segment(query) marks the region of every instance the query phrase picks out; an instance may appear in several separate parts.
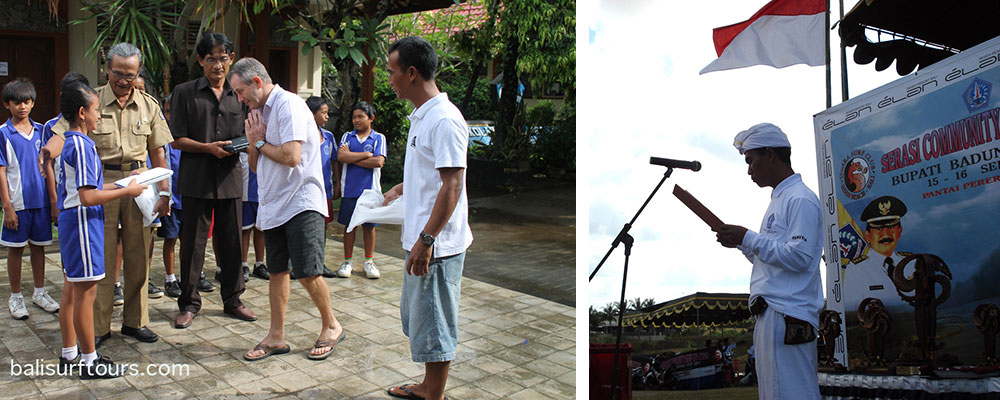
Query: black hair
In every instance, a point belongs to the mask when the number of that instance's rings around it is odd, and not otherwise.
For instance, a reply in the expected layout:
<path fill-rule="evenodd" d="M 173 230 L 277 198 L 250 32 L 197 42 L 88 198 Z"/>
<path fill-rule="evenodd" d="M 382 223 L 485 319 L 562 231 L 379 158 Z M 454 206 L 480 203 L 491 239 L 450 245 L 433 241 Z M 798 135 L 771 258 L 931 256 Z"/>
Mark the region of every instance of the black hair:
<path fill-rule="evenodd" d="M 360 110 L 364 112 L 370 119 L 374 117 L 376 113 L 375 107 L 364 101 L 362 101 L 355 104 L 352 109 L 352 114 L 354 110 Z"/>
<path fill-rule="evenodd" d="M 321 97 L 317 96 L 312 96 L 306 99 L 306 104 L 313 115 L 320 109 L 322 105 L 327 104 L 326 100 Z"/>
<path fill-rule="evenodd" d="M 752 152 L 758 152 L 762 155 L 768 151 L 773 151 L 778 159 L 784 163 L 791 169 L 791 163 L 790 159 L 791 149 L 790 147 L 763 147 L 749 150 L 748 149 L 747 153 Z"/>
<path fill-rule="evenodd" d="M 96 91 L 88 85 L 78 82 L 64 89 L 61 96 L 60 103 L 60 110 L 63 116 L 71 125 L 77 122 L 78 113 L 81 107 L 85 108 L 90 106 L 91 102 L 96 101 Z"/>
<path fill-rule="evenodd" d="M 400 39 L 391 44 L 387 54 L 397 51 L 398 53 L 397 59 L 399 64 L 404 70 L 412 66 L 416 68 L 418 72 L 425 81 L 430 81 L 434 79 L 438 63 L 438 58 L 431 44 L 421 37 L 412 36 Z"/>
<path fill-rule="evenodd" d="M 36 99 L 37 94 L 33 84 L 28 78 L 21 77 L 9 82 L 3 87 L 2 94 L 2 102 L 4 103 L 11 101 L 18 103 L 30 100 L 34 102 Z"/>
<path fill-rule="evenodd" d="M 82 74 L 77 72 L 71 71 L 66 74 L 62 79 L 60 86 L 60 91 L 64 92 L 73 85 L 77 83 L 81 83 L 85 85 L 89 86 L 89 79 Z"/>
<path fill-rule="evenodd" d="M 202 58 L 204 58 L 210 54 L 216 47 L 222 47 L 227 56 L 228 55 L 234 52 L 234 46 L 232 41 L 222 33 L 208 32 L 210 33 L 205 33 L 201 40 L 197 43 L 196 50 L 197 54 Z"/>

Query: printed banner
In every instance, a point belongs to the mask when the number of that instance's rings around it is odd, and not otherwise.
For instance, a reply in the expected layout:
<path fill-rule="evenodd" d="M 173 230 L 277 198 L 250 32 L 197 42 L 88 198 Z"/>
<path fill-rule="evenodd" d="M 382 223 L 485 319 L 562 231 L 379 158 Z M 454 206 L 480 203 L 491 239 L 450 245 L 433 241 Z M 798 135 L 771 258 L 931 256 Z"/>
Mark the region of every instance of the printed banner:
<path fill-rule="evenodd" d="M 980 363 L 984 339 L 972 321 L 977 307 L 983 304 L 1000 304 L 1000 146 L 1000 96 L 992 96 L 992 88 L 1000 82 L 1000 38 L 996 38 L 818 114 L 814 119 L 826 238 L 827 308 L 840 313 L 842 322 L 835 355 L 838 364 L 854 369 L 864 360 L 871 340 L 877 345 L 884 343 L 884 360 L 891 364 L 928 357 L 915 350 L 923 339 L 934 358 L 954 358 L 964 366 Z"/>

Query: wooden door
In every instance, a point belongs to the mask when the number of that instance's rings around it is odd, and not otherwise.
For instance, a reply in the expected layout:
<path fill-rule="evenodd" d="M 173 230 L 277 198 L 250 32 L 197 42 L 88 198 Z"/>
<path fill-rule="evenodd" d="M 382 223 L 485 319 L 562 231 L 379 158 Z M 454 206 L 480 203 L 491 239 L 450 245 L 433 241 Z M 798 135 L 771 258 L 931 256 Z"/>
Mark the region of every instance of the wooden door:
<path fill-rule="evenodd" d="M 56 81 L 55 72 L 55 39 L 40 37 L 10 36 L 0 36 L 0 63 L 7 63 L 7 76 L 0 76 L 0 87 L 19 77 L 25 77 L 31 80 L 35 87 L 37 94 L 35 105 L 30 115 L 31 119 L 41 124 L 57 115 L 59 107 L 56 102 L 60 83 Z M 4 108 L 0 106 L 0 125 L 10 117 L 10 113 Z"/>

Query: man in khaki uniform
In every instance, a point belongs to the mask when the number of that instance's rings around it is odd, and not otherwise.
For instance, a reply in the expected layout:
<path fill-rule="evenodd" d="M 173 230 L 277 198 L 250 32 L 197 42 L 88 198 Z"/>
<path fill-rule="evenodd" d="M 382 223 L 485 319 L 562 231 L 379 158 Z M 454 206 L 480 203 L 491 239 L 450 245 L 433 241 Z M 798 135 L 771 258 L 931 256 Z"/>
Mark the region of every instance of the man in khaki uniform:
<path fill-rule="evenodd" d="M 95 131 L 87 133 L 94 140 L 103 165 L 103 179 L 109 183 L 147 169 L 146 160 L 148 155 L 153 167 L 166 167 L 163 146 L 173 139 L 156 99 L 144 92 L 133 89 L 132 81 L 137 77 L 142 61 L 141 53 L 133 44 L 119 42 L 108 51 L 108 84 L 97 89 L 101 117 Z M 113 271 L 120 224 L 123 253 L 123 268 L 125 277 L 122 333 L 144 342 L 155 342 L 159 337 L 146 327 L 148 323 L 148 250 L 152 231 L 143 225 L 143 218 L 137 204 L 130 198 L 111 201 L 104 204 L 105 220 L 105 255 L 105 267 L 107 271 Z M 108 274 L 97 284 L 97 295 L 94 306 L 95 330 L 95 345 L 99 346 L 110 337 L 110 325 L 113 306 L 114 280 L 113 274 Z M 62 150 L 65 128 L 63 119 L 53 127 L 54 137 L 44 146 L 52 158 L 57 157 Z M 170 193 L 169 180 L 162 180 L 156 184 L 160 195 L 154 210 L 161 215 L 168 215 Z"/>

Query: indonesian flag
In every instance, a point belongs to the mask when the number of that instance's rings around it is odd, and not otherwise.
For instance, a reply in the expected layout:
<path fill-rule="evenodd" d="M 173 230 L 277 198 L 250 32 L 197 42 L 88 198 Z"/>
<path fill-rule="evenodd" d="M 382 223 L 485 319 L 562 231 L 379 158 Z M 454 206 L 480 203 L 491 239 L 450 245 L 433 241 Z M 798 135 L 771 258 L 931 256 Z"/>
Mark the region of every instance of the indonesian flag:
<path fill-rule="evenodd" d="M 767 65 L 778 68 L 803 63 L 812 66 L 825 65 L 825 22 L 826 0 L 772 0 L 748 20 L 740 23 L 713 29 L 713 40 L 719 57 L 703 69 L 700 74 L 715 71 L 733 69 L 757 65 Z"/>

